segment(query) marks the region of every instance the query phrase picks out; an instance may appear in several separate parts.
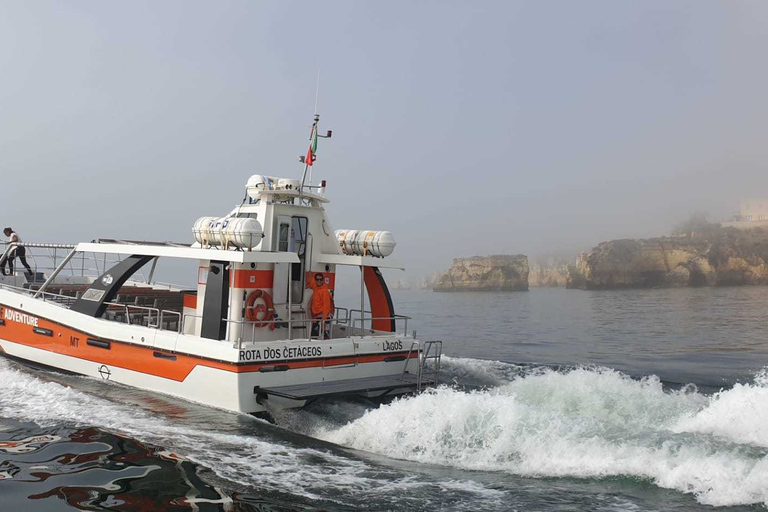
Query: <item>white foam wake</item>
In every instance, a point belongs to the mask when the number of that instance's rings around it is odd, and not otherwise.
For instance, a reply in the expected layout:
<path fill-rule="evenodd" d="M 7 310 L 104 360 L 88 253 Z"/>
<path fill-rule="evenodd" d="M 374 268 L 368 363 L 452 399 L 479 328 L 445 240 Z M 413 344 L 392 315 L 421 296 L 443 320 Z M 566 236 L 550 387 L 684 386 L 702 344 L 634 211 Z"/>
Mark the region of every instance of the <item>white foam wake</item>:
<path fill-rule="evenodd" d="M 676 431 L 709 434 L 738 443 L 755 445 L 768 448 L 768 389 L 768 370 L 764 370 L 757 374 L 752 384 L 736 384 L 730 389 L 719 392 L 712 396 L 706 407 L 692 414 L 680 418 L 672 429 Z"/>
<path fill-rule="evenodd" d="M 498 361 L 480 359 L 451 357 L 443 355 L 441 361 L 441 382 L 448 382 L 468 386 L 497 387 L 529 373 L 540 373 L 541 368 L 520 365 Z"/>
<path fill-rule="evenodd" d="M 647 479 L 660 486 L 694 494 L 700 502 L 712 505 L 768 503 L 768 460 L 764 447 L 768 446 L 768 377 L 760 376 L 751 384 L 738 386 L 708 398 L 692 388 L 666 393 L 656 376 L 638 381 L 609 369 L 577 369 L 565 372 L 546 370 L 524 376 L 491 390 L 467 392 L 443 388 L 414 397 L 402 399 L 370 412 L 340 428 L 320 430 L 315 435 L 331 442 L 404 459 L 478 470 L 503 471 L 521 476 L 594 478 L 621 476 Z"/>
<path fill-rule="evenodd" d="M 127 435 L 138 440 L 163 446 L 180 453 L 185 457 L 214 471 L 219 477 L 248 487 L 257 486 L 261 489 L 358 506 L 360 495 L 374 496 L 382 500 L 394 500 L 399 494 L 392 492 L 392 488 L 407 489 L 432 486 L 450 492 L 452 486 L 467 484 L 477 500 L 487 500 L 489 505 L 500 500 L 501 492 L 463 481 L 429 482 L 380 467 L 373 468 L 366 461 L 320 448 L 293 446 L 276 439 L 274 443 L 252 435 L 216 431 L 216 424 L 196 424 L 182 413 L 179 417 L 169 417 L 127 404 L 118 403 L 51 381 L 40 379 L 25 371 L 20 371 L 4 360 L 0 361 L 0 417 L 33 422 L 44 427 L 66 424 L 98 427 Z M 243 421 L 252 420 L 246 416 Z"/>

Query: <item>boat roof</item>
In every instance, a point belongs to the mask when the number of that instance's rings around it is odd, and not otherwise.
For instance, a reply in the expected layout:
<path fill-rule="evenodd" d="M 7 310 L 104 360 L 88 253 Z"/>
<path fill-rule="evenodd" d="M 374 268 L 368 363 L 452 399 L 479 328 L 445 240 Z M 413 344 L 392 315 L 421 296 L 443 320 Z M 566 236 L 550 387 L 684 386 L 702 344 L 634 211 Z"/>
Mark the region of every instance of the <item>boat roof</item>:
<path fill-rule="evenodd" d="M 109 240 L 101 240 L 96 242 L 78 243 L 75 250 L 79 252 L 86 252 L 112 254 L 124 254 L 146 256 L 166 257 L 197 260 L 213 260 L 240 263 L 300 263 L 297 253 L 287 252 L 246 251 L 227 250 L 214 248 L 203 248 L 169 242 L 140 242 Z"/>
<path fill-rule="evenodd" d="M 310 192 L 304 191 L 300 193 L 298 190 L 282 189 L 275 189 L 271 190 L 263 190 L 259 191 L 259 196 L 267 196 L 300 197 L 304 199 L 310 199 L 318 202 L 319 203 L 328 203 L 331 201 L 324 196 Z"/>
<path fill-rule="evenodd" d="M 370 256 L 359 256 L 339 254 L 320 254 L 315 257 L 315 261 L 328 264 L 369 267 L 387 268 L 405 270 L 404 266 L 397 262 L 392 260 L 386 260 L 382 258 L 377 258 Z"/>

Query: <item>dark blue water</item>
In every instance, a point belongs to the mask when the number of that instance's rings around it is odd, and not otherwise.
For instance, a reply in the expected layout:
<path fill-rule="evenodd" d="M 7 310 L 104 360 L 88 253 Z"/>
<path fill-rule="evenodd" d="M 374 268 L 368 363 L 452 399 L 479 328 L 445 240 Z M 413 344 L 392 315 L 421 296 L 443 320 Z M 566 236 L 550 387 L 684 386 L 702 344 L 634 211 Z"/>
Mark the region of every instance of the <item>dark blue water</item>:
<path fill-rule="evenodd" d="M 400 292 L 396 296 L 398 306 L 415 317 L 412 323 L 420 336 L 445 340 L 447 353 L 459 356 L 513 362 L 530 362 L 544 364 L 590 364 L 606 366 L 639 376 L 654 374 L 667 381 L 713 386 L 729 385 L 739 380 L 749 380 L 768 363 L 768 289 L 761 287 L 729 287 L 658 290 L 590 291 L 555 289 L 535 289 L 528 293 L 453 293 Z"/>
<path fill-rule="evenodd" d="M 768 501 L 768 373 L 768 344 L 765 340 L 765 320 L 768 316 L 768 287 L 597 292 L 544 289 L 527 293 L 447 294 L 396 291 L 394 298 L 399 313 L 411 313 L 420 338 L 445 340 L 444 378 L 451 385 L 376 408 L 360 401 L 321 402 L 304 411 L 275 411 L 277 427 L 247 416 L 231 414 L 95 380 L 33 371 L 0 359 L 0 510 L 606 510 L 757 510 Z"/>

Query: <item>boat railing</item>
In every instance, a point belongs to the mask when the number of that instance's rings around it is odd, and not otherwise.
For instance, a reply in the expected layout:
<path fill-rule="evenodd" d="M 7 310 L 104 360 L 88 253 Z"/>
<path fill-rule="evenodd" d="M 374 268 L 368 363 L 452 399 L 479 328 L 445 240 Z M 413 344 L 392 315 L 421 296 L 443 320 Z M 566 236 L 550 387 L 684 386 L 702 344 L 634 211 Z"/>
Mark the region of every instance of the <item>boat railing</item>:
<path fill-rule="evenodd" d="M 228 324 L 227 332 L 231 332 L 232 326 L 238 326 L 241 332 L 236 341 L 239 347 L 245 342 L 253 342 L 257 340 L 257 329 L 266 328 L 289 328 L 288 340 L 300 339 L 310 341 L 318 339 L 317 335 L 313 338 L 311 326 L 322 322 L 314 318 L 301 319 L 293 319 L 287 320 L 281 319 L 266 321 L 253 322 L 249 320 L 237 320 L 222 318 L 222 322 Z M 342 317 L 332 317 L 325 321 L 318 331 L 320 333 L 326 332 L 330 339 L 339 339 L 339 337 L 334 338 L 334 326 L 340 326 L 342 331 L 351 327 L 349 335 L 343 337 L 359 336 L 363 337 L 378 334 L 391 334 L 391 332 L 379 331 L 363 327 L 356 331 L 355 325 L 360 319 L 353 319 L 349 315 Z M 194 313 L 186 313 L 181 316 L 181 326 L 179 330 L 180 334 L 192 334 L 187 332 L 188 323 L 189 319 L 202 320 L 202 315 Z M 380 320 L 388 321 L 390 320 L 407 322 L 411 317 L 399 315 L 391 317 L 365 317 L 363 321 Z M 293 337 L 293 330 L 297 325 L 306 328 L 306 334 L 299 337 Z M 244 339 L 243 333 L 250 331 L 250 339 Z M 345 310 L 347 308 L 336 308 Z"/>
<path fill-rule="evenodd" d="M 44 301 L 54 303 L 63 307 L 68 308 L 79 297 L 70 295 L 60 294 L 49 292 L 41 292 L 38 297 Z M 5 289 L 17 293 L 21 293 L 30 296 L 37 292 L 31 289 L 0 283 L 0 289 Z"/>
<path fill-rule="evenodd" d="M 105 302 L 107 309 L 105 315 L 106 320 L 121 322 L 131 325 L 140 325 L 151 328 L 181 332 L 181 313 L 177 311 L 161 309 L 161 308 L 116 302 Z M 45 291 L 41 292 L 26 288 L 0 283 L 0 289 L 3 289 L 32 296 L 37 294 L 36 298 L 68 309 L 79 298 L 80 290 L 73 295 L 62 294 Z M 168 328 L 164 328 L 167 324 Z M 171 328 L 172 324 L 175 328 Z"/>
<path fill-rule="evenodd" d="M 253 322 L 248 320 L 237 320 L 222 318 L 222 322 L 225 322 L 229 326 L 228 331 L 234 326 L 240 326 L 240 334 L 237 341 L 239 345 L 245 342 L 251 342 L 256 340 L 257 329 L 266 328 L 289 328 L 288 340 L 301 339 L 305 339 L 310 342 L 313 339 L 311 325 L 319 322 L 318 320 L 310 318 L 285 320 L 281 319 L 266 321 Z M 191 313 L 186 313 L 182 317 L 180 333 L 187 334 L 187 323 L 188 319 L 202 319 L 202 315 Z M 334 318 L 330 318 L 324 322 L 323 329 L 326 325 L 330 327 L 328 331 L 330 338 L 328 339 L 333 339 L 333 325 L 345 325 L 343 321 L 339 322 Z M 294 337 L 292 332 L 297 325 L 303 328 L 310 327 L 307 331 L 307 334 L 300 337 Z M 243 333 L 249 331 L 251 335 L 250 339 L 243 340 Z"/>
<path fill-rule="evenodd" d="M 349 325 L 350 313 L 349 308 L 339 307 L 335 307 L 335 311 L 334 318 L 338 319 L 337 322 L 339 324 Z"/>
<path fill-rule="evenodd" d="M 349 323 L 354 331 L 357 325 L 361 325 L 359 331 L 361 336 L 365 336 L 366 332 L 371 334 L 377 332 L 373 328 L 373 321 L 390 321 L 394 320 L 396 325 L 395 332 L 397 331 L 397 323 L 402 321 L 403 327 L 403 334 L 408 335 L 408 320 L 412 319 L 412 317 L 401 315 L 395 315 L 388 317 L 373 317 L 373 313 L 370 311 L 363 311 L 359 309 L 349 309 Z M 366 329 L 366 321 L 370 325 Z"/>
<path fill-rule="evenodd" d="M 266 328 L 288 328 L 289 331 L 288 340 L 301 339 L 312 340 L 312 329 L 307 329 L 307 334 L 300 337 L 293 337 L 293 330 L 299 326 L 302 328 L 310 327 L 314 324 L 320 323 L 319 319 L 307 318 L 285 320 L 281 319 L 255 322 L 248 320 L 234 320 L 227 318 L 220 319 L 229 326 L 240 326 L 240 335 L 237 341 L 241 343 L 255 341 L 257 329 Z M 322 328 L 329 326 L 328 334 L 333 340 L 333 325 L 346 325 L 346 320 L 341 320 L 331 317 L 323 323 Z M 180 332 L 187 335 L 187 321 L 189 318 L 202 320 L 202 316 L 194 313 L 185 313 L 182 317 L 182 326 Z M 250 340 L 243 340 L 242 333 L 248 331 L 252 332 Z"/>
<path fill-rule="evenodd" d="M 358 335 L 363 336 L 377 332 L 372 327 L 366 328 L 365 323 L 372 324 L 373 321 L 389 321 L 393 320 L 397 323 L 402 321 L 402 333 L 408 335 L 408 322 L 412 317 L 401 315 L 396 315 L 389 317 L 374 317 L 371 311 L 362 311 L 359 309 L 337 308 L 335 317 L 338 323 L 351 327 L 353 331 L 358 328 L 354 327 L 359 324 Z M 352 318 L 356 316 L 359 318 Z"/>
<path fill-rule="evenodd" d="M 188 286 L 180 284 L 160 281 L 152 281 L 152 287 L 156 289 L 167 289 L 172 291 L 177 290 L 184 290 L 188 289 Z"/>
<path fill-rule="evenodd" d="M 26 251 L 26 258 L 34 274 L 33 281 L 37 281 L 39 275 L 53 272 L 60 266 L 63 261 L 67 260 L 66 265 L 60 272 L 66 271 L 71 277 L 97 277 L 105 273 L 107 269 L 122 261 L 121 255 L 117 254 L 76 252 L 77 245 L 56 243 L 0 242 L 0 246 L 4 246 L 0 260 L 4 262 L 15 247 L 24 247 Z M 23 267 L 19 268 L 19 262 L 14 262 L 14 267 L 20 271 L 27 271 Z M 143 271 L 139 269 L 138 273 L 146 280 Z"/>
<path fill-rule="evenodd" d="M 131 304 L 116 302 L 107 302 L 107 319 L 120 322 L 124 322 L 130 325 L 141 325 L 145 327 L 171 331 L 181 333 L 182 327 L 182 313 L 177 311 L 169 310 L 148 306 L 142 306 Z M 169 328 L 174 324 L 175 328 Z M 166 324 L 168 328 L 163 328 Z"/>

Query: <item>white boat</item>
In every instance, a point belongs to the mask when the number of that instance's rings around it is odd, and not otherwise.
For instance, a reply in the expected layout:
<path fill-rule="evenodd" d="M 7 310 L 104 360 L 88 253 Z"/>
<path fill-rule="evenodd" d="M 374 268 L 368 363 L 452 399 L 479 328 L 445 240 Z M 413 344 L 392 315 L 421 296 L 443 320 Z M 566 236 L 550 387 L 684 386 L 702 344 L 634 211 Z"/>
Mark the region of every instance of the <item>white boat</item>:
<path fill-rule="evenodd" d="M 36 267 L 34 279 L 20 272 L 0 279 L 0 351 L 7 357 L 34 365 L 116 382 L 228 410 L 258 414 L 272 407 L 301 407 L 320 396 L 357 395 L 373 398 L 420 391 L 424 386 L 437 384 L 442 343 L 438 341 L 420 343 L 407 327 L 408 317 L 396 313 L 380 268 L 402 268 L 386 258 L 394 248 L 394 240 L 388 232 L 333 230 L 325 212 L 325 186 L 304 185 L 304 181 L 255 175 L 247 181 L 245 200 L 224 217 L 203 217 L 193 224 L 194 243 L 161 243 L 103 239 L 70 245 L 50 244 L 8 244 L 5 255 L 16 245 L 24 245 L 33 262 L 46 256 L 54 262 L 46 272 Z M 358 307 L 335 307 L 333 316 L 313 337 L 307 280 L 321 272 L 327 286 L 335 291 L 336 271 L 342 266 L 356 267 L 360 273 L 360 303 Z M 158 259 L 198 261 L 197 288 L 189 289 L 155 282 L 154 275 Z"/>

